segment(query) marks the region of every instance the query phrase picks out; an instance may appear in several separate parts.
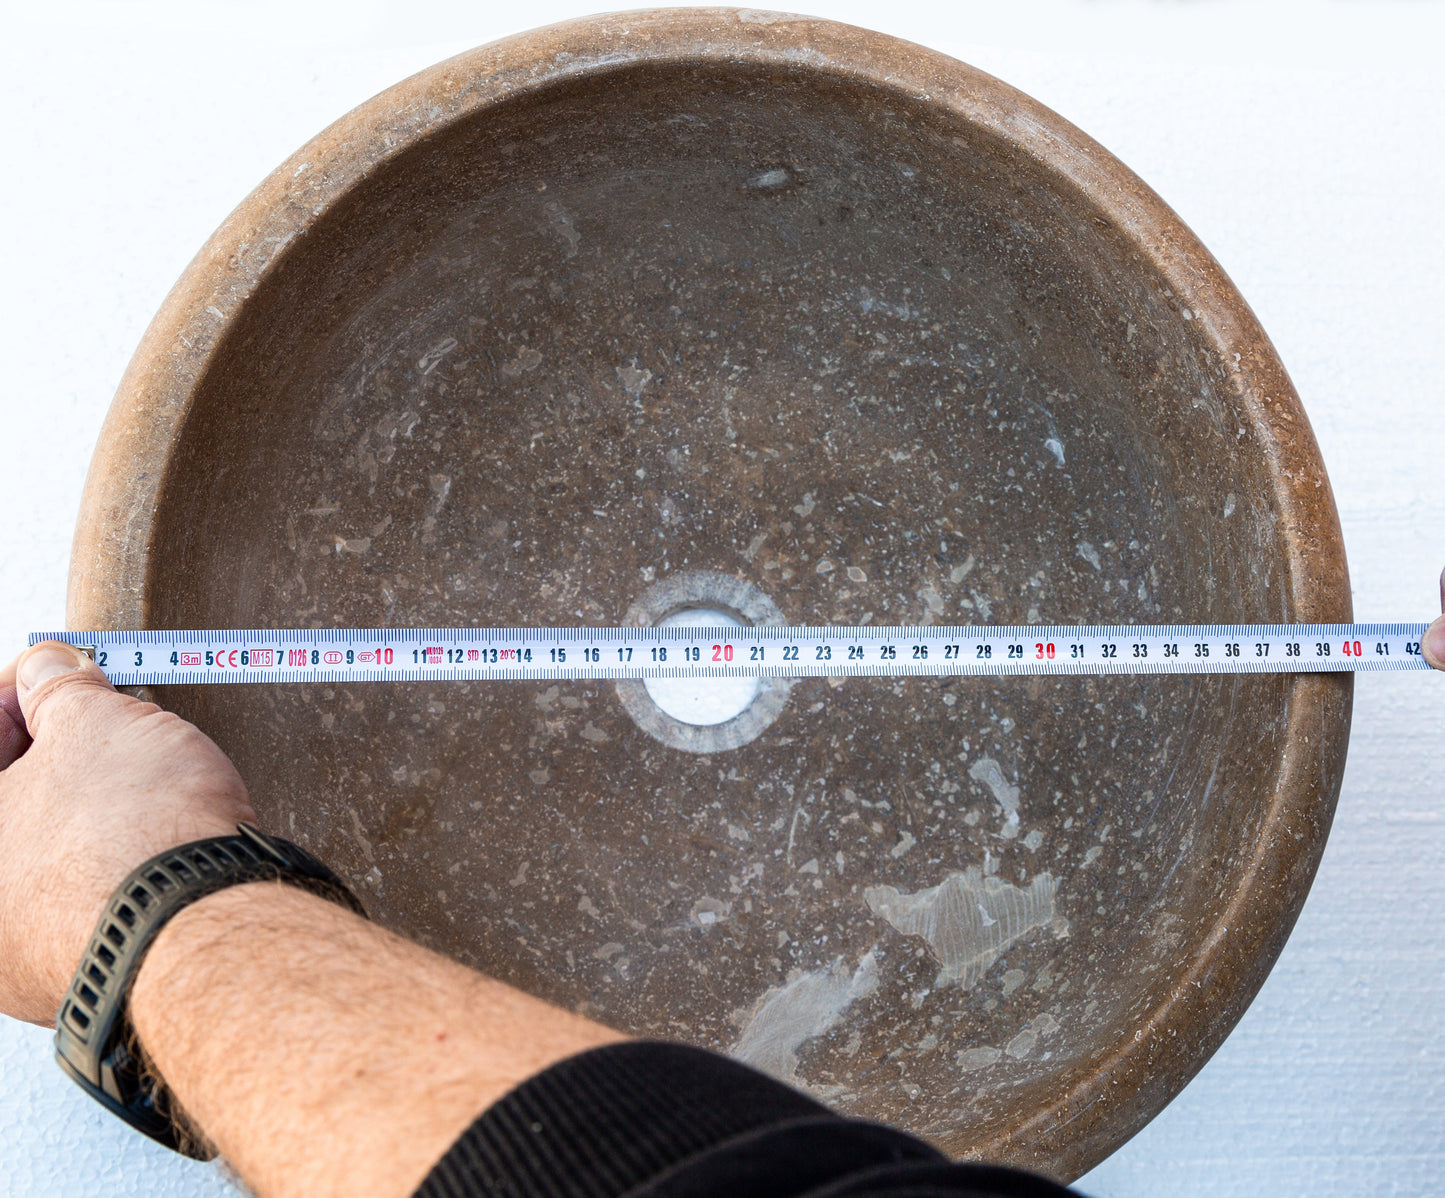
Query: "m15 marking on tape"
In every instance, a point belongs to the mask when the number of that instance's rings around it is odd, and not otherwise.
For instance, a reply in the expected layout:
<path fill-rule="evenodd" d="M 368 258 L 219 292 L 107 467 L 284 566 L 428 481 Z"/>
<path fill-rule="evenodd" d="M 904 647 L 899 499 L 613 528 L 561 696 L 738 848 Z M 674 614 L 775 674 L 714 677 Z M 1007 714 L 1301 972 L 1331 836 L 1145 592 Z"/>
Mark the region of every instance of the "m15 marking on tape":
<path fill-rule="evenodd" d="M 1396 624 L 822 627 L 635 627 L 88 631 L 31 634 L 30 644 L 51 638 L 83 647 L 116 685 L 302 682 L 708 677 L 984 676 L 1070 674 L 1192 674 L 1428 670 L 1420 650 L 1426 624 Z"/>

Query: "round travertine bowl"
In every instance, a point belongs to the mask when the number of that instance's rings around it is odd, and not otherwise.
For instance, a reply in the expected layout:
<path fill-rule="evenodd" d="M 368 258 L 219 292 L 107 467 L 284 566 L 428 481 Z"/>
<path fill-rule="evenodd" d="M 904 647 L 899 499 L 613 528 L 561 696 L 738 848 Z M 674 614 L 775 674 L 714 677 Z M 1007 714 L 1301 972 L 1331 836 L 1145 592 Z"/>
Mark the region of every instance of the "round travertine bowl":
<path fill-rule="evenodd" d="M 1346 569 L 1331 492 L 1303 410 L 1267 338 L 1218 265 L 1155 194 L 1078 129 L 998 81 L 931 51 L 838 24 L 753 12 L 685 10 L 600 18 L 550 28 L 459 56 L 396 86 L 332 126 L 269 177 L 202 249 L 155 319 L 120 388 L 92 465 L 72 562 L 69 619 L 76 628 L 620 624 L 708 606 L 744 622 L 815 624 L 1342 621 L 1351 617 Z M 267 826 L 307 844 L 353 880 L 380 921 L 494 975 L 620 1028 L 729 1050 L 855 1113 L 904 1125 L 953 1153 L 1019 1163 L 1068 1179 L 1098 1161 L 1157 1113 L 1220 1044 L 1266 976 L 1303 902 L 1325 840 L 1345 758 L 1351 687 L 1343 676 L 800 680 L 764 687 L 740 716 L 701 730 L 651 709 L 650 691 L 597 682 L 173 688 L 156 696 L 210 733 L 237 761 Z"/>

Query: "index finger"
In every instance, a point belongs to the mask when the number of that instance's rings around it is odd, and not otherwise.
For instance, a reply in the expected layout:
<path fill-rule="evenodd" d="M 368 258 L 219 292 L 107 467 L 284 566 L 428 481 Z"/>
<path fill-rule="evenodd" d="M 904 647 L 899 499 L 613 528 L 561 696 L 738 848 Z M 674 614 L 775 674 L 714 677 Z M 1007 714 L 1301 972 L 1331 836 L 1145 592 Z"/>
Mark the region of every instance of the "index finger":
<path fill-rule="evenodd" d="M 0 670 L 0 769 L 8 768 L 25 750 L 30 742 L 15 686 L 18 655 Z"/>

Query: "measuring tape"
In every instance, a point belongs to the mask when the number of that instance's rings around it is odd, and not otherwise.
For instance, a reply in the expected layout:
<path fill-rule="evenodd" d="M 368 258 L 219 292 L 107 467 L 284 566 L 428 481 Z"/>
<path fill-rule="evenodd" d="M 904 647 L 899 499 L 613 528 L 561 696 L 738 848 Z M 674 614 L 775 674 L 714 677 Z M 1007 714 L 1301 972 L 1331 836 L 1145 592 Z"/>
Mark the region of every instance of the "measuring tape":
<path fill-rule="evenodd" d="M 1428 670 L 1420 650 L 1426 624 L 1139 625 L 1093 626 L 754 627 L 323 629 L 192 631 L 104 631 L 31 634 L 30 643 L 53 638 L 85 649 L 115 685 L 578 679 L 591 678 L 931 676 L 1089 674 L 1204 674 Z"/>

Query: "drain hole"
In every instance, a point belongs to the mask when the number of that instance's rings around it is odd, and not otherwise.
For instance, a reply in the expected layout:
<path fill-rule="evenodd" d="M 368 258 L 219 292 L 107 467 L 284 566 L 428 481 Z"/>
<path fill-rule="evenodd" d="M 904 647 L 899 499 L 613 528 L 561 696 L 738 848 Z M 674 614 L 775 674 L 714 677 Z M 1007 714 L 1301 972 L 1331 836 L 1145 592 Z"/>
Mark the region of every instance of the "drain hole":
<path fill-rule="evenodd" d="M 662 711 L 685 724 L 704 727 L 716 725 L 738 717 L 754 700 L 760 691 L 760 680 L 755 677 L 726 677 L 722 678 L 648 678 L 643 680 L 647 693 Z M 715 627 L 740 628 L 749 626 L 743 621 L 719 609 L 710 607 L 694 607 L 677 611 L 659 622 L 658 627 Z"/>
<path fill-rule="evenodd" d="M 785 677 L 743 677 L 729 678 L 626 678 L 615 680 L 616 694 L 630 716 L 642 730 L 667 746 L 693 753 L 711 753 L 739 748 L 755 739 L 778 718 L 785 706 L 793 680 Z M 648 588 L 629 609 L 622 623 L 632 627 L 694 627 L 743 628 L 781 625 L 785 622 L 777 606 L 752 583 L 717 571 L 691 570 L 676 572 Z"/>

